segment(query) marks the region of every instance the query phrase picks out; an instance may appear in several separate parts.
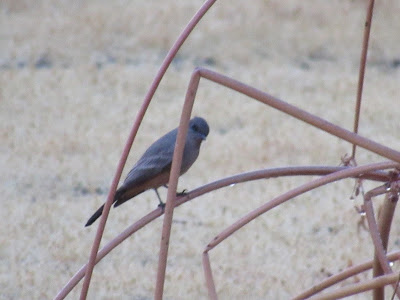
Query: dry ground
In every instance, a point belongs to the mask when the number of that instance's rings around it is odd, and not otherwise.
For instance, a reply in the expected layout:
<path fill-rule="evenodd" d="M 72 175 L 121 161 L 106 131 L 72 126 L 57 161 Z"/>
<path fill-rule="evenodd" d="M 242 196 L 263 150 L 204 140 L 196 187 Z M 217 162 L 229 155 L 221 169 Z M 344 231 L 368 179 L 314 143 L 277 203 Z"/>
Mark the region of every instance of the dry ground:
<path fill-rule="evenodd" d="M 88 258 L 96 227 L 83 228 L 87 219 L 104 201 L 130 128 L 147 89 L 167 50 L 203 1 L 52 1 L 2 0 L 0 4 L 0 200 L 0 299 L 48 299 L 54 297 L 57 292 Z M 206 66 L 261 89 L 351 130 L 366 1 L 236 1 L 218 1 L 195 30 L 173 63 L 154 98 L 132 150 L 123 177 L 151 141 L 178 124 L 180 111 L 191 72 L 197 66 Z M 285 299 L 351 264 L 362 262 L 372 256 L 368 233 L 357 225 L 360 219 L 353 206 L 361 201 L 349 201 L 354 183 L 349 180 L 308 193 L 260 217 L 230 238 L 210 253 L 220 299 Z M 210 124 L 211 132 L 196 164 L 180 181 L 180 187 L 190 189 L 216 179 L 248 170 L 289 165 L 339 165 L 341 156 L 351 151 L 350 145 L 245 97 L 202 80 L 193 114 L 205 117 Z M 284 178 L 238 185 L 206 195 L 176 210 L 173 230 L 164 299 L 207 299 L 200 259 L 202 250 L 214 236 L 241 216 L 277 195 L 311 178 Z M 360 134 L 400 150 L 399 128 L 400 30 L 398 1 L 377 0 L 373 26 L 361 121 Z M 95 268 L 88 299 L 152 299 L 161 226 L 159 220 L 134 235 Z M 106 242 L 157 205 L 154 192 L 147 192 L 120 208 L 111 211 L 104 238 Z M 359 164 L 383 160 L 360 149 L 358 159 Z M 392 248 L 398 248 L 400 243 L 398 226 L 393 226 Z M 67 299 L 78 299 L 80 284 Z"/>

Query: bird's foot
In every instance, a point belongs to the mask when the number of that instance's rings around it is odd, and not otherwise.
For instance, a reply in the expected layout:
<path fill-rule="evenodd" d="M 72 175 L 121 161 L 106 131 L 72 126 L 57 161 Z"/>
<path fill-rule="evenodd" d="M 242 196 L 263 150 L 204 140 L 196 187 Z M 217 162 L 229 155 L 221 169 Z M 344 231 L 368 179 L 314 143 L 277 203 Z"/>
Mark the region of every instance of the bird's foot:
<path fill-rule="evenodd" d="M 176 195 L 177 197 L 182 196 L 184 196 L 188 194 L 188 193 L 187 189 L 185 189 L 181 192 L 177 192 Z"/>
<path fill-rule="evenodd" d="M 165 203 L 161 201 L 160 202 L 158 205 L 158 208 L 159 206 L 162 210 L 162 212 L 164 212 L 166 203 Z"/>

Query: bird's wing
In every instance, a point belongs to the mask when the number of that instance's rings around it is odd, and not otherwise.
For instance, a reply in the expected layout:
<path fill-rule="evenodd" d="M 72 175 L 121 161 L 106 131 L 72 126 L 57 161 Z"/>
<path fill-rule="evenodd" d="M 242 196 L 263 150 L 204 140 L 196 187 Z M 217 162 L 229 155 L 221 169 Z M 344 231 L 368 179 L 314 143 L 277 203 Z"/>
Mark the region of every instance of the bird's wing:
<path fill-rule="evenodd" d="M 158 155 L 142 157 L 136 164 L 128 174 L 123 184 L 124 187 L 127 188 L 134 185 L 138 185 L 148 180 L 150 180 L 156 176 L 170 169 L 172 160 L 170 154 L 156 154 Z"/>
<path fill-rule="evenodd" d="M 153 178 L 163 172 L 170 170 L 176 138 L 177 130 L 175 129 L 165 135 L 158 140 L 150 146 L 128 174 L 123 184 L 123 188 L 128 188 L 142 183 Z"/>

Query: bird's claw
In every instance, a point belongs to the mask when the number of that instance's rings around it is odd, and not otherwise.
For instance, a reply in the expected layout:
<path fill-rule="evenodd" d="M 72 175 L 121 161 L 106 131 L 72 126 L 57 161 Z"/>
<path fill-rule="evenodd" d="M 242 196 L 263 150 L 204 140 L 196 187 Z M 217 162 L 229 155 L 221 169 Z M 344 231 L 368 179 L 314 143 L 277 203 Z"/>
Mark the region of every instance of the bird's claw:
<path fill-rule="evenodd" d="M 185 189 L 181 192 L 177 192 L 176 195 L 177 196 L 184 196 L 188 194 L 187 189 Z"/>
<path fill-rule="evenodd" d="M 162 210 L 164 212 L 166 204 L 167 203 L 165 203 L 161 201 L 160 202 L 158 205 L 158 208 L 159 206 Z"/>

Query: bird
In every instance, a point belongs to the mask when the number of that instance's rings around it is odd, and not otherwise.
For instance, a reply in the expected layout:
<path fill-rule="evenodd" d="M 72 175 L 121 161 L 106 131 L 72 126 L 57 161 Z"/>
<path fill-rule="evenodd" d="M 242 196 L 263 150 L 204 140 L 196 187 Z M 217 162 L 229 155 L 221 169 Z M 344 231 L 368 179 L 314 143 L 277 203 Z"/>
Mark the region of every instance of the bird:
<path fill-rule="evenodd" d="M 157 189 L 162 186 L 166 186 L 169 180 L 174 150 L 177 136 L 178 128 L 175 128 L 154 142 L 144 153 L 130 171 L 123 183 L 117 190 L 113 199 L 114 207 L 117 207 L 138 195 L 150 189 L 154 189 L 156 193 L 161 206 L 165 206 L 159 196 Z M 180 175 L 184 174 L 191 167 L 198 157 L 200 149 L 201 143 L 205 140 L 209 133 L 209 126 L 205 119 L 199 117 L 195 117 L 190 120 L 184 148 L 181 166 Z M 90 226 L 102 215 L 104 204 L 88 219 L 85 227 Z"/>

